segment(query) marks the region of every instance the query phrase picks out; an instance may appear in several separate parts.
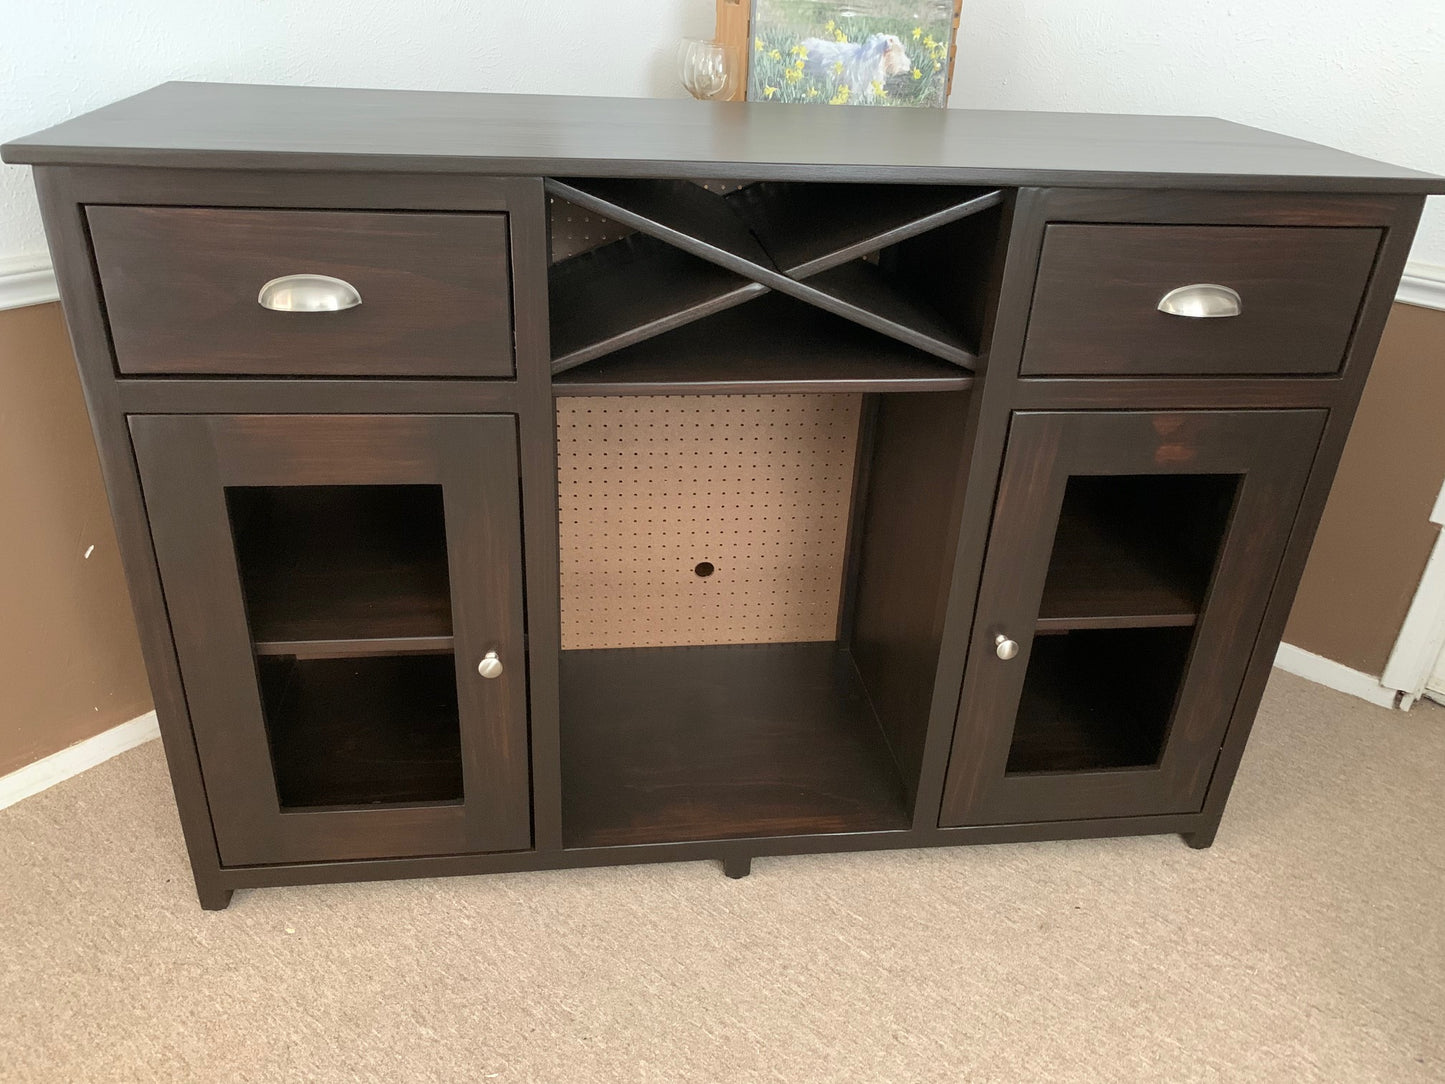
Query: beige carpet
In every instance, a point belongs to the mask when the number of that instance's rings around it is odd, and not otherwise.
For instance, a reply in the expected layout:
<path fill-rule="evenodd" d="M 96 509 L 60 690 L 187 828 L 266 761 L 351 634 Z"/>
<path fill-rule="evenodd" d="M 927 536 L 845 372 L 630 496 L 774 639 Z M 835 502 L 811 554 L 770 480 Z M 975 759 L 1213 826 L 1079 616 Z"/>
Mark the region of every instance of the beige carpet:
<path fill-rule="evenodd" d="M 710 863 L 239 892 L 228 912 L 202 913 L 195 903 L 158 744 L 152 743 L 0 814 L 0 1080 L 82 1081 L 965 1081 L 1439 1081 L 1445 1078 L 1445 846 L 1439 790 L 1445 767 L 1445 710 L 1426 704 L 1405 715 L 1376 709 L 1277 672 L 1215 848 L 1198 853 L 1170 837 L 757 860 L 751 878 L 730 882 Z"/>

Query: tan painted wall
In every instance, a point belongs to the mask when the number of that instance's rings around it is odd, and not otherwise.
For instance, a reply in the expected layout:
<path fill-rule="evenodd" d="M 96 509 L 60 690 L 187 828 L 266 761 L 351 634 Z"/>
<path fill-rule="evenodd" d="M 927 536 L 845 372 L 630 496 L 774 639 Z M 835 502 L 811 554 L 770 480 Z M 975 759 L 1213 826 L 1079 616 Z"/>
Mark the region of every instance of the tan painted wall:
<path fill-rule="evenodd" d="M 1284 640 L 1376 677 L 1381 674 L 1419 582 L 1438 530 L 1427 519 L 1445 474 L 1445 312 L 1396 303 L 1385 332 L 1300 587 Z"/>
<path fill-rule="evenodd" d="M 0 588 L 0 775 L 148 711 L 150 699 L 87 418 L 58 304 L 0 311 Z M 1397 304 L 1386 332 L 1286 633 L 1286 641 L 1374 675 L 1381 673 L 1435 537 L 1427 516 L 1445 471 L 1445 313 Z"/>
<path fill-rule="evenodd" d="M 0 775 L 146 712 L 151 703 L 94 444 L 58 303 L 0 312 L 0 570 Z"/>

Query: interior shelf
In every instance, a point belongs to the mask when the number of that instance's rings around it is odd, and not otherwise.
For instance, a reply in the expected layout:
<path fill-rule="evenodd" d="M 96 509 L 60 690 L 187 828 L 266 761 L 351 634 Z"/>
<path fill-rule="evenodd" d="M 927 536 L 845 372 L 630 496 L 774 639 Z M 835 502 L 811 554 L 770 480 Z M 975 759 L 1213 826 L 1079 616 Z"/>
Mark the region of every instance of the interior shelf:
<path fill-rule="evenodd" d="M 688 180 L 547 180 L 549 195 L 607 220 L 603 232 L 615 236 L 617 224 L 640 234 L 553 263 L 550 276 L 554 372 L 563 372 L 772 291 L 816 307 L 967 370 L 977 363 L 977 349 L 964 328 L 975 328 L 981 275 L 957 273 L 956 263 L 984 263 L 992 250 L 985 233 L 963 233 L 964 243 L 913 249 L 912 258 L 926 258 L 927 266 L 890 271 L 906 244 L 1000 205 L 1003 196 L 996 190 L 947 187 L 773 183 L 746 185 L 723 194 Z M 967 284 L 965 292 L 951 292 L 955 284 Z"/>
<path fill-rule="evenodd" d="M 557 373 L 767 293 L 767 287 L 645 235 L 636 234 L 555 264 L 550 278 L 553 373 Z"/>
<path fill-rule="evenodd" d="M 1150 767 L 1157 763 L 1168 730 L 1174 702 L 1186 666 L 1192 635 L 1188 628 L 1149 628 L 1121 630 L 1088 630 L 1034 638 L 1007 763 L 1008 773 L 1079 771 Z"/>
<path fill-rule="evenodd" d="M 966 368 L 971 368 L 978 359 L 953 328 L 930 306 L 891 286 L 876 265 L 863 260 L 856 260 L 816 274 L 806 284 L 826 296 L 832 303 L 813 302 L 838 314 Z"/>
<path fill-rule="evenodd" d="M 227 497 L 248 619 L 255 650 L 260 655 L 292 655 L 316 658 L 451 650 L 453 639 L 444 519 L 440 486 L 355 486 L 229 487 Z"/>
<path fill-rule="evenodd" d="M 408 804 L 461 801 L 463 792 L 455 666 L 451 654 L 332 659 L 259 658 L 257 668 L 280 805 L 291 808 L 348 807 L 385 803 Z"/>
<path fill-rule="evenodd" d="M 592 395 L 830 391 L 851 392 L 950 391 L 971 388 L 974 378 L 970 373 L 903 344 L 781 295 L 774 294 L 618 351 L 586 365 L 555 375 L 553 384 L 556 395 Z"/>
<path fill-rule="evenodd" d="M 1040 632 L 1088 629 L 1192 626 L 1197 621 L 1227 523 L 1237 479 L 1233 476 L 1198 475 L 1180 476 L 1078 476 L 1068 482 L 1036 625 Z"/>
<path fill-rule="evenodd" d="M 830 643 L 581 650 L 561 654 L 561 702 L 564 845 L 572 848 L 811 833 L 904 830 L 911 823 L 898 771 L 849 653 Z"/>

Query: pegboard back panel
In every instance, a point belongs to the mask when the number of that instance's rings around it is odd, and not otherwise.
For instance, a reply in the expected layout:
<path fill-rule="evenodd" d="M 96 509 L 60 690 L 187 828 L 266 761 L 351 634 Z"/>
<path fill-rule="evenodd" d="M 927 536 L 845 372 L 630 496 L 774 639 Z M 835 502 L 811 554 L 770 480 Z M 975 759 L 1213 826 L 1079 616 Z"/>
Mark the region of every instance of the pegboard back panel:
<path fill-rule="evenodd" d="M 552 262 L 558 262 L 628 236 L 635 232 L 632 228 L 584 208 L 555 197 L 548 197 L 549 227 L 549 240 Z"/>
<path fill-rule="evenodd" d="M 836 636 L 861 404 L 858 395 L 801 394 L 795 395 L 584 397 L 557 399 L 562 649 L 827 641 Z"/>

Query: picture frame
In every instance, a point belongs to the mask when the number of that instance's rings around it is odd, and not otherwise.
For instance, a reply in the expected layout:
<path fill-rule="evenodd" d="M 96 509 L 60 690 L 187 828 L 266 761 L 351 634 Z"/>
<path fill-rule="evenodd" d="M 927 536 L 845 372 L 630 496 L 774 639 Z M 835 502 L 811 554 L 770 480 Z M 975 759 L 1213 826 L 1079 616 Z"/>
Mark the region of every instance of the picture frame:
<path fill-rule="evenodd" d="M 747 67 L 746 98 L 751 101 L 813 104 L 942 107 L 947 102 L 956 54 L 956 38 L 962 0 L 857 0 L 846 5 L 835 0 L 752 0 L 742 53 Z M 719 0 L 719 33 L 727 32 L 735 42 L 739 34 L 738 4 Z"/>

